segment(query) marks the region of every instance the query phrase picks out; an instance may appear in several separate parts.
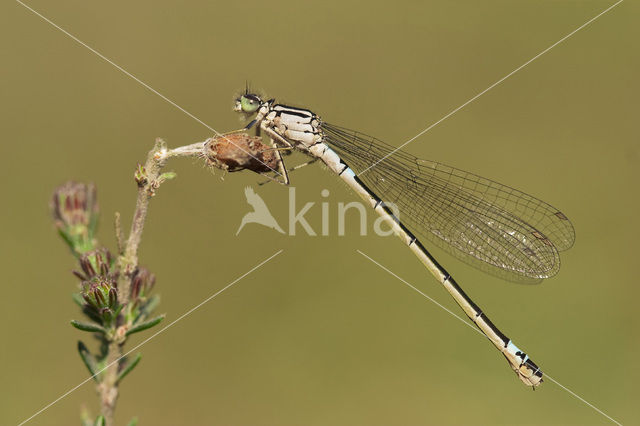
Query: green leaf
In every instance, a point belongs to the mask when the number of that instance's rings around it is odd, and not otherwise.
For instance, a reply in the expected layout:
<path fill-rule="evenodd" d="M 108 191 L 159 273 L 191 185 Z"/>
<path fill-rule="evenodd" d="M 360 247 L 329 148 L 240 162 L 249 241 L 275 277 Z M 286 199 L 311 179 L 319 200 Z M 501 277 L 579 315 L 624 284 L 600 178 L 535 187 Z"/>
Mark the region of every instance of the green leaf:
<path fill-rule="evenodd" d="M 93 308 L 88 305 L 85 304 L 83 307 L 83 312 L 88 318 L 97 323 L 103 322 L 103 318 L 99 315 L 96 312 Z"/>
<path fill-rule="evenodd" d="M 84 300 L 81 294 L 81 292 L 76 292 L 78 293 L 72 293 L 72 298 L 75 303 L 81 308 L 84 308 L 84 304 L 85 304 Z"/>
<path fill-rule="evenodd" d="M 149 298 L 149 299 L 144 305 L 141 309 L 143 311 L 145 318 L 148 316 L 156 309 L 160 302 L 160 296 L 158 295 L 154 295 Z"/>
<path fill-rule="evenodd" d="M 72 238 L 66 231 L 62 229 L 58 229 L 58 233 L 60 236 L 65 242 L 69 247 L 73 254 L 77 256 L 77 254 L 75 248 L 76 243 L 75 242 Z"/>
<path fill-rule="evenodd" d="M 141 359 L 141 355 L 142 354 L 138 353 L 135 358 L 126 365 L 123 370 L 119 373 L 117 378 L 116 383 L 118 383 L 134 369 L 140 361 Z M 137 418 L 136 421 L 137 423 Z"/>
<path fill-rule="evenodd" d="M 78 341 L 78 345 L 77 348 L 80 355 L 85 365 L 89 371 L 92 375 L 92 377 L 95 381 L 99 383 L 98 374 L 99 370 L 95 359 L 88 349 L 82 341 Z"/>
<path fill-rule="evenodd" d="M 173 179 L 177 177 L 177 173 L 173 172 L 165 172 L 160 175 L 159 178 L 162 181 L 169 180 Z"/>
<path fill-rule="evenodd" d="M 88 241 L 92 241 L 96 233 L 97 228 L 99 223 L 99 214 L 92 214 L 90 215 L 90 219 L 87 229 L 88 227 Z"/>
<path fill-rule="evenodd" d="M 115 319 L 116 318 L 120 313 L 124 307 L 124 305 L 118 305 L 113 315 Z"/>
<path fill-rule="evenodd" d="M 135 325 L 126 332 L 126 336 L 148 329 L 156 325 L 162 321 L 165 317 L 165 315 L 164 314 L 147 321 L 145 321 Z"/>
<path fill-rule="evenodd" d="M 105 334 L 108 331 L 101 326 L 97 324 L 93 323 L 79 322 L 81 321 L 72 320 L 71 325 L 80 330 L 90 332 L 97 332 Z"/>
<path fill-rule="evenodd" d="M 96 249 L 94 242 L 91 238 L 87 239 L 83 237 L 78 242 L 74 248 L 76 256 L 79 257 L 88 252 L 92 251 Z"/>
<path fill-rule="evenodd" d="M 138 422 L 138 419 L 135 417 L 131 419 L 127 426 L 137 426 Z"/>
<path fill-rule="evenodd" d="M 94 426 L 104 426 L 106 425 L 106 421 L 103 415 L 99 415 L 96 419 L 94 423 Z"/>

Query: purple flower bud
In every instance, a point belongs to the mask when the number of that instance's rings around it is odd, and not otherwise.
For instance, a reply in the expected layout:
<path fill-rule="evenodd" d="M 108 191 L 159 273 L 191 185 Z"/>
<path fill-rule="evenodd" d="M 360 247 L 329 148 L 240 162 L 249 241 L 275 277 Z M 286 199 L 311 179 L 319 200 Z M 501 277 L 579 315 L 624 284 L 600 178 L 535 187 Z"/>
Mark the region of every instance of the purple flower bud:
<path fill-rule="evenodd" d="M 155 282 L 155 275 L 151 273 L 144 267 L 139 267 L 135 272 L 132 279 L 131 292 L 131 300 L 135 301 L 141 299 L 146 299 L 154 286 Z"/>
<path fill-rule="evenodd" d="M 91 222 L 91 216 L 98 213 L 98 207 L 95 187 L 92 183 L 87 184 L 70 181 L 57 188 L 54 192 L 51 204 L 52 213 L 57 226 L 72 226 L 81 225 L 88 226 Z"/>
<path fill-rule="evenodd" d="M 73 271 L 73 273 L 83 281 L 89 281 L 98 275 L 116 282 L 117 276 L 117 271 L 113 271 L 112 268 L 114 264 L 110 253 L 108 249 L 102 248 L 103 249 L 92 250 L 87 252 L 81 256 L 79 260 L 81 271 Z"/>
<path fill-rule="evenodd" d="M 118 296 L 117 291 L 115 287 L 111 287 L 108 294 L 109 296 L 109 306 L 112 307 L 117 307 L 118 303 L 117 296 Z"/>
<path fill-rule="evenodd" d="M 70 181 L 59 187 L 54 191 L 50 206 L 55 225 L 61 235 L 75 253 L 83 253 L 93 247 L 93 240 L 97 223 L 99 210 L 97 202 L 95 185 L 74 182 Z"/>

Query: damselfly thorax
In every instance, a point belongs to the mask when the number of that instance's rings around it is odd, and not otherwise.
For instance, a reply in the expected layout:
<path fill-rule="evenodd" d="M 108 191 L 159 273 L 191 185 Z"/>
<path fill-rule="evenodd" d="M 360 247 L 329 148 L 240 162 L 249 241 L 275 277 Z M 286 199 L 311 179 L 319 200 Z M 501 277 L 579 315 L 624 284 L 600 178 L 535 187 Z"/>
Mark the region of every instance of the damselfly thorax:
<path fill-rule="evenodd" d="M 244 95 L 250 97 L 252 101 L 259 105 L 255 119 L 250 122 L 246 129 L 258 124 L 259 128 L 268 135 L 273 146 L 279 150 L 296 149 L 311 156 L 315 159 L 302 165 L 306 165 L 318 159 L 323 161 L 333 171 L 339 175 L 347 170 L 348 166 L 342 161 L 338 155 L 325 144 L 325 133 L 323 129 L 323 123 L 319 116 L 310 110 L 275 103 L 273 99 L 263 102 L 255 95 Z M 277 157 L 280 163 L 279 171 L 283 179 L 279 182 L 289 184 L 289 172 L 279 151 Z M 238 99 L 235 110 L 243 112 L 243 99 Z"/>
<path fill-rule="evenodd" d="M 323 134 L 321 128 L 321 121 L 318 115 L 309 110 L 277 104 L 271 99 L 261 105 L 255 120 L 268 134 L 272 131 L 277 135 L 276 142 L 287 146 L 293 146 L 303 151 L 308 151 L 314 145 L 323 141 Z"/>

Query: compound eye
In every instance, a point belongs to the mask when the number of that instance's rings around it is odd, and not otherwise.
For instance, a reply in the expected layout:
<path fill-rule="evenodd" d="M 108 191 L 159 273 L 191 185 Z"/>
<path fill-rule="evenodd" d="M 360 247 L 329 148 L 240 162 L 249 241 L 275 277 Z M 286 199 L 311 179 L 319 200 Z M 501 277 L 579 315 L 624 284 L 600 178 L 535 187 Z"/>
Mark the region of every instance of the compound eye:
<path fill-rule="evenodd" d="M 257 96 L 252 94 L 243 95 L 240 99 L 240 104 L 243 112 L 252 113 L 257 111 L 261 104 L 260 98 Z"/>

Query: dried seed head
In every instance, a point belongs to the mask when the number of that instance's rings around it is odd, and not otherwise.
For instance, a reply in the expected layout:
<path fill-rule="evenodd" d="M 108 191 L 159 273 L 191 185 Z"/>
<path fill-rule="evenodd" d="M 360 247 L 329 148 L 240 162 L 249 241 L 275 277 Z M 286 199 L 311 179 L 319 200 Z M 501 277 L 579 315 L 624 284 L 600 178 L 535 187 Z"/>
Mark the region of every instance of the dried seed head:
<path fill-rule="evenodd" d="M 239 171 L 247 169 L 259 173 L 264 173 L 277 170 L 278 165 L 276 156 L 273 149 L 263 143 L 261 137 L 252 137 L 245 133 L 235 133 L 226 135 L 213 137 L 207 140 L 204 145 L 203 155 L 208 165 L 214 167 L 231 172 Z"/>

